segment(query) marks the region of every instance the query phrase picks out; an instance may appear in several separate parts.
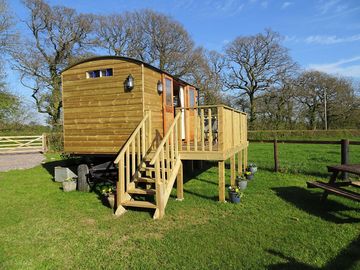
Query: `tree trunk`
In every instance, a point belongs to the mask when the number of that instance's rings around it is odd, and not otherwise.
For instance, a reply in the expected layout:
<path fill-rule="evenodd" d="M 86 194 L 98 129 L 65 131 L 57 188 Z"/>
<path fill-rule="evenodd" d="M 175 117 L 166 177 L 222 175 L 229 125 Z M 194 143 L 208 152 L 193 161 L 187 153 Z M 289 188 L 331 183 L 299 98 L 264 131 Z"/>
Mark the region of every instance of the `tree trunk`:
<path fill-rule="evenodd" d="M 250 111 L 249 115 L 250 113 L 249 125 L 252 129 L 254 125 L 254 123 L 255 119 L 256 121 L 255 111 L 254 94 L 252 93 L 250 94 L 249 95 L 250 107 Z"/>

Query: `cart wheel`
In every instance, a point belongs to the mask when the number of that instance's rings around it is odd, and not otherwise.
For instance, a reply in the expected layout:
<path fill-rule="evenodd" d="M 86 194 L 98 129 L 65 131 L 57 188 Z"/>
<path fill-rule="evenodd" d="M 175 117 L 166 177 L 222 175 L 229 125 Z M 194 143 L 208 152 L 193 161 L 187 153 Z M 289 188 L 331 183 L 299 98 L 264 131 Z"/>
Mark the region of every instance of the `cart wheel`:
<path fill-rule="evenodd" d="M 89 181 L 88 183 L 89 173 L 89 169 L 87 165 L 85 164 L 80 164 L 77 169 L 78 174 L 78 178 L 77 185 L 79 191 L 84 192 L 89 192 L 90 188 Z"/>

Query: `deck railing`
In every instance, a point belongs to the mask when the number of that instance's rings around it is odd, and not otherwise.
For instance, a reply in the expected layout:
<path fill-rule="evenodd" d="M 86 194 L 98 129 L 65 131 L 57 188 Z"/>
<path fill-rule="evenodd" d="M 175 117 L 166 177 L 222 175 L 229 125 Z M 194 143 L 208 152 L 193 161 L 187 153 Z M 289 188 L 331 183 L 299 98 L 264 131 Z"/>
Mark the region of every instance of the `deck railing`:
<path fill-rule="evenodd" d="M 127 199 L 126 197 L 126 193 L 129 188 L 131 188 L 132 180 L 138 168 L 142 163 L 144 158 L 151 147 L 152 142 L 151 129 L 151 111 L 146 112 L 144 117 L 122 148 L 114 162 L 114 163 L 118 165 L 119 174 L 117 186 L 117 204 L 120 205 L 120 203 Z"/>
<path fill-rule="evenodd" d="M 181 142 L 181 129 L 178 127 L 181 127 L 181 112 L 178 112 L 173 122 L 169 128 L 167 132 L 160 143 L 151 161 L 150 160 L 150 165 L 155 165 L 155 177 L 156 199 L 157 208 L 153 218 L 160 218 L 164 215 L 164 211 L 168 200 L 176 177 L 181 166 L 181 160 L 179 154 L 179 146 Z"/>
<path fill-rule="evenodd" d="M 181 122 L 185 129 L 185 132 L 182 132 L 183 140 L 181 147 L 181 151 L 219 151 L 223 152 L 231 149 L 240 147 L 247 144 L 247 117 L 245 113 L 223 105 L 215 105 L 211 106 L 199 106 L 195 108 L 187 107 L 178 108 L 176 110 L 181 112 Z"/>

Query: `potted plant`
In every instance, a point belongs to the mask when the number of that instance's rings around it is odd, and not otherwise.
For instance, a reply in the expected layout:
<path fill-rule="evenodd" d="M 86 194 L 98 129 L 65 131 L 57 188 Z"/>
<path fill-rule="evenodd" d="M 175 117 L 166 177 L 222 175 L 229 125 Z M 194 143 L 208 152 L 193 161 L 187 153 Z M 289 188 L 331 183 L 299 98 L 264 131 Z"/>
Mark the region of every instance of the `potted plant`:
<path fill-rule="evenodd" d="M 243 194 L 242 193 L 239 189 L 238 187 L 234 186 L 229 186 L 228 193 L 229 191 L 229 200 L 231 203 L 235 203 L 236 204 L 240 203 L 240 200 Z"/>
<path fill-rule="evenodd" d="M 254 163 L 250 163 L 248 166 L 247 170 L 251 172 L 253 173 L 251 174 L 255 174 L 256 173 L 258 169 L 256 164 Z"/>
<path fill-rule="evenodd" d="M 115 188 L 112 186 L 103 186 L 101 192 L 102 194 L 107 201 L 108 205 L 113 209 L 115 205 L 115 193 L 114 195 Z"/>
<path fill-rule="evenodd" d="M 254 174 L 250 171 L 246 170 L 245 173 L 244 173 L 247 180 L 252 180 L 254 178 Z"/>
<path fill-rule="evenodd" d="M 70 177 L 66 178 L 62 183 L 64 193 L 65 192 L 75 191 L 77 186 L 77 183 L 76 178 L 73 177 Z"/>
<path fill-rule="evenodd" d="M 236 181 L 237 185 L 240 190 L 242 190 L 246 189 L 247 185 L 247 179 L 243 176 L 237 176 Z"/>

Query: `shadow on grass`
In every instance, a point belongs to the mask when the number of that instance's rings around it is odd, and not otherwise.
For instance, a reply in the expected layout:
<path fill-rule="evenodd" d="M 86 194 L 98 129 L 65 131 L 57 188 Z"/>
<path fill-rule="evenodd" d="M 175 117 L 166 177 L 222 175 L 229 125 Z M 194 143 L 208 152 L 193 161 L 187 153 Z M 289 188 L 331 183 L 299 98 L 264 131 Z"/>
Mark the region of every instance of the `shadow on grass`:
<path fill-rule="evenodd" d="M 201 198 L 214 201 L 218 201 L 218 196 L 209 196 L 198 193 L 184 189 L 184 193 L 190 194 Z"/>
<path fill-rule="evenodd" d="M 329 197 L 324 203 L 321 200 L 322 192 L 312 192 L 304 188 L 293 186 L 295 187 L 283 187 L 271 188 L 276 192 L 277 196 L 290 203 L 296 207 L 310 214 L 321 218 L 327 221 L 333 222 L 338 224 L 349 223 L 356 223 L 360 222 L 359 218 L 352 217 L 340 212 L 345 211 L 358 210 L 357 208 L 349 207 L 343 204 L 333 200 Z"/>
<path fill-rule="evenodd" d="M 360 235 L 350 243 L 347 247 L 340 251 L 338 255 L 330 260 L 324 267 L 320 268 L 314 267 L 304 263 L 298 261 L 293 258 L 286 256 L 280 252 L 273 250 L 267 250 L 267 252 L 271 254 L 279 257 L 287 261 L 286 263 L 273 264 L 268 266 L 267 269 L 277 270 L 278 269 L 294 269 L 313 270 L 317 269 L 328 270 L 333 270 L 340 269 L 344 270 L 351 269 L 357 263 L 359 263 L 360 259 Z"/>
<path fill-rule="evenodd" d="M 77 172 L 77 167 L 80 163 L 80 162 L 79 158 L 71 158 L 67 159 L 59 160 L 47 162 L 43 164 L 42 163 L 42 167 L 46 169 L 51 176 L 53 177 L 52 180 L 54 180 L 55 176 L 55 167 L 67 167 L 73 172 L 76 174 Z"/>

